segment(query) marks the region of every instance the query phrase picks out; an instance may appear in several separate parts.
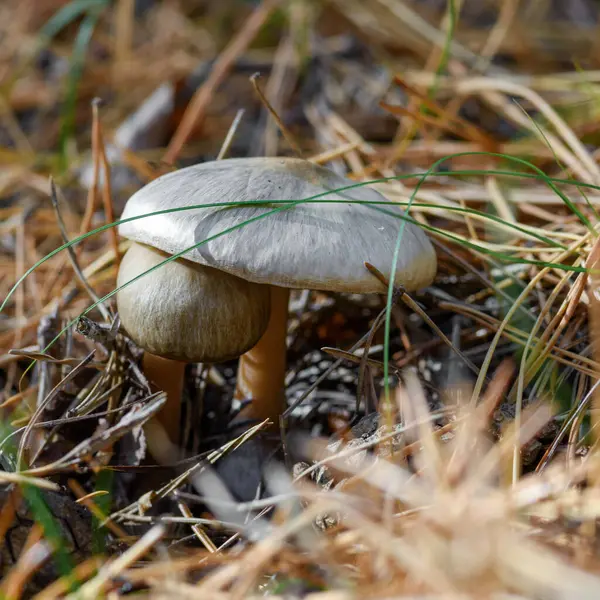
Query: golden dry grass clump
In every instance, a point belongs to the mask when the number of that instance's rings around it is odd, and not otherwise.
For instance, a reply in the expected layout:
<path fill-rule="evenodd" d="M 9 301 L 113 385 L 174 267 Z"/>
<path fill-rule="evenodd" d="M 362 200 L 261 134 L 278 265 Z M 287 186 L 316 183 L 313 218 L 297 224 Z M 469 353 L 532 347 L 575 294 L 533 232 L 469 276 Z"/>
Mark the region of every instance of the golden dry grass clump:
<path fill-rule="evenodd" d="M 253 541 L 244 549 L 224 554 L 207 552 L 133 568 L 125 561 L 119 574 L 126 580 L 151 585 L 150 597 L 214 598 L 228 600 L 265 597 L 304 597 L 313 600 L 352 600 L 357 598 L 464 599 L 594 599 L 600 592 L 600 563 L 594 546 L 600 494 L 594 482 L 600 465 L 598 456 L 591 452 L 566 466 L 560 463 L 510 482 L 514 450 L 527 443 L 551 416 L 544 404 L 527 410 L 520 430 L 510 427 L 499 444 L 492 443 L 487 433 L 489 416 L 510 382 L 511 368 L 503 363 L 476 410 L 468 406 L 468 394 L 446 427 L 434 427 L 434 416 L 428 412 L 421 387 L 413 372 L 406 371 L 392 402 L 405 416 L 404 425 L 393 428 L 384 425 L 370 439 L 339 442 L 332 446 L 310 438 L 305 448 L 315 461 L 291 479 L 283 468 L 273 466 L 268 478 L 270 498 L 243 504 L 235 503 L 215 475 L 209 472 L 192 477 L 196 489 L 211 499 L 210 507 L 220 519 L 239 522 L 244 535 Z M 158 525 L 127 552 L 144 551 L 165 533 Z M 120 559 L 116 559 L 84 586 L 82 592 L 96 590 Z M 325 488 L 311 483 L 310 474 L 325 467 L 333 478 Z M 266 522 L 260 514 L 273 505 L 273 519 Z M 204 573 L 196 584 L 189 581 L 197 570 Z"/>

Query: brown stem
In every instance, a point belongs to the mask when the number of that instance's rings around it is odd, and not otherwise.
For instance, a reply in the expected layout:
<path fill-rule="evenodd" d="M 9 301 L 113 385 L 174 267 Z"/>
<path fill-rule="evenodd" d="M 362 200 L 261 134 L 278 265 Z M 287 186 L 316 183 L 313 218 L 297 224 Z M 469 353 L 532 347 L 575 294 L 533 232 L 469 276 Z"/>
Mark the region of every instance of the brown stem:
<path fill-rule="evenodd" d="M 278 420 L 284 405 L 284 391 L 286 364 L 286 342 L 289 293 L 289 289 L 271 286 L 271 315 L 265 332 L 257 344 L 250 350 L 240 357 L 239 362 L 235 398 L 240 399 L 248 399 L 253 400 L 249 407 L 243 410 L 239 416 L 261 420 L 268 418 L 272 421 L 274 427 L 278 427 Z"/>
<path fill-rule="evenodd" d="M 167 400 L 161 411 L 155 417 L 165 430 L 172 442 L 177 445 L 179 441 L 181 408 L 186 363 L 164 358 L 145 352 L 143 358 L 143 369 L 146 376 L 154 388 L 167 393 Z"/>

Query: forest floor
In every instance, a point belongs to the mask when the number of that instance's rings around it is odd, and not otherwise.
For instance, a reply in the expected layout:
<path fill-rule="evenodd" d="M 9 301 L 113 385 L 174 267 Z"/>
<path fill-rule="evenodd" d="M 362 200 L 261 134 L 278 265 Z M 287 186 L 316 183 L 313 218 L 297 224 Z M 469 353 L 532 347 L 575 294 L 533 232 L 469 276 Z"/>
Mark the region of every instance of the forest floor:
<path fill-rule="evenodd" d="M 594 333 L 600 318 L 598 287 L 600 179 L 600 6 L 596 1 L 440 0 L 221 0 L 4 0 L 0 5 L 0 536 L 0 598 L 173 597 L 224 600 L 265 597 L 337 600 L 372 598 L 461 598 L 594 599 L 600 597 L 599 360 Z M 158 466 L 148 450 L 152 421 L 165 396 L 149 387 L 140 349 L 116 326 L 116 274 L 129 243 L 113 227 L 130 195 L 158 176 L 186 166 L 225 157 L 297 155 L 371 186 L 402 207 L 428 233 L 437 253 L 438 273 L 433 284 L 413 294 L 398 288 L 383 296 L 296 290 L 291 296 L 287 344 L 286 411 L 274 428 L 248 421 L 233 424 L 236 363 L 187 365 L 178 460 Z"/>

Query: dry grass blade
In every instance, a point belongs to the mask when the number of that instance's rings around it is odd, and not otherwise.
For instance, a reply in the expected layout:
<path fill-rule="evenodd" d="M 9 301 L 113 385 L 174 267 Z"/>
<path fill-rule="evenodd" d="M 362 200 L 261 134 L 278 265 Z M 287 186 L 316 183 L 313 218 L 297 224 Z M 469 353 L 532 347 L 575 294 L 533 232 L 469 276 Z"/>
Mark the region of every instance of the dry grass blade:
<path fill-rule="evenodd" d="M 64 596 L 70 590 L 72 583 L 72 577 L 79 581 L 83 581 L 93 575 L 101 566 L 103 562 L 102 557 L 92 557 L 74 568 L 73 572 L 67 576 L 58 579 L 34 596 L 34 600 L 55 600 Z"/>
<path fill-rule="evenodd" d="M 222 160 L 226 155 L 229 149 L 238 127 L 242 119 L 244 114 L 244 110 L 240 109 L 237 113 L 229 129 L 217 156 L 215 160 Z"/>
<path fill-rule="evenodd" d="M 37 476 L 51 474 L 56 472 L 67 471 L 77 465 L 86 458 L 90 457 L 108 447 L 136 427 L 140 427 L 155 415 L 162 407 L 166 401 L 166 394 L 159 392 L 148 399 L 144 405 L 136 404 L 114 425 L 107 428 L 102 428 L 87 439 L 68 452 L 57 461 L 43 466 L 23 471 L 23 474 Z"/>
<path fill-rule="evenodd" d="M 399 288 L 394 292 L 397 299 L 405 303 L 408 307 L 422 318 L 433 329 L 440 339 L 452 349 L 467 366 L 471 371 L 477 375 L 479 374 L 479 370 L 460 350 L 455 347 L 451 341 L 420 307 L 403 288 Z M 388 288 L 390 283 L 377 268 L 369 263 L 364 263 L 367 270 L 377 278 Z"/>
<path fill-rule="evenodd" d="M 277 124 L 277 126 L 297 157 L 303 158 L 303 153 L 301 149 L 291 133 L 285 125 L 282 120 L 261 89 L 257 80 L 260 78 L 260 73 L 256 73 L 250 77 L 250 80 L 255 92 L 259 97 L 261 101 Z"/>
<path fill-rule="evenodd" d="M 77 498 L 77 503 L 83 504 L 98 520 L 116 536 L 122 539 L 126 539 L 130 536 L 120 527 L 107 518 L 103 512 L 93 500 L 92 495 L 107 494 L 109 492 L 100 490 L 100 491 L 90 494 L 86 494 L 85 491 L 77 481 L 71 478 L 68 482 L 69 487 L 73 492 Z"/>
<path fill-rule="evenodd" d="M 397 75 L 394 81 L 412 96 L 418 99 L 420 103 L 431 111 L 439 115 L 439 120 L 434 120 L 422 114 L 414 114 L 409 111 L 405 111 L 402 107 L 393 106 L 383 103 L 382 107 L 393 113 L 408 114 L 413 118 L 441 126 L 443 128 L 447 128 L 453 133 L 472 141 L 479 142 L 482 150 L 495 151 L 497 147 L 497 143 L 493 140 L 479 128 L 468 121 L 458 116 L 450 114 L 445 109 L 410 85 Z"/>
<path fill-rule="evenodd" d="M 38 541 L 23 551 L 18 561 L 9 574 L 5 577 L 0 585 L 0 591 L 4 597 L 11 600 L 21 598 L 26 584 L 31 579 L 34 574 L 50 557 L 52 553 L 52 549 L 48 543 L 44 541 Z"/>
<path fill-rule="evenodd" d="M 36 410 L 29 420 L 27 425 L 21 437 L 19 444 L 17 458 L 17 464 L 21 470 L 24 468 L 25 451 L 28 446 L 28 439 L 35 424 L 38 419 L 43 412 L 45 407 L 49 405 L 59 392 L 67 383 L 75 378 L 91 361 L 95 354 L 94 350 L 72 370 L 68 373 L 58 385 L 53 388 Z"/>
<path fill-rule="evenodd" d="M 227 47 L 216 60 L 210 75 L 206 82 L 198 90 L 192 99 L 171 141 L 163 158 L 164 163 L 173 164 L 179 155 L 194 127 L 199 127 L 203 122 L 208 105 L 217 87 L 224 79 L 235 61 L 251 42 L 273 10 L 278 6 L 280 0 L 263 0 L 246 22 L 244 26 L 230 42 Z"/>
<path fill-rule="evenodd" d="M 110 166 L 107 158 L 102 129 L 102 127 L 99 116 L 99 101 L 94 101 L 92 105 L 93 115 L 93 127 L 97 128 L 98 132 L 98 151 L 102 168 L 102 194 L 105 217 L 107 224 L 113 223 L 115 218 L 111 188 L 111 183 Z M 115 264 L 118 266 L 120 261 L 119 244 L 117 232 L 116 228 L 111 228 L 108 233 L 109 234 L 114 255 Z"/>
<path fill-rule="evenodd" d="M 434 441 L 430 433 L 413 426 L 418 439 L 416 451 L 421 457 L 421 473 L 415 474 L 396 464 L 397 459 L 362 456 L 360 460 L 350 461 L 343 447 L 330 457 L 330 465 L 352 477 L 334 493 L 318 494 L 305 490 L 306 506 L 302 513 L 288 520 L 256 545 L 239 560 L 223 566 L 206 578 L 197 590 L 198 594 L 226 593 L 232 583 L 229 598 L 249 597 L 261 575 L 287 543 L 291 543 L 307 524 L 324 512 L 336 512 L 341 515 L 338 528 L 325 533 L 316 541 L 317 545 L 333 545 L 322 568 L 327 568 L 344 559 L 343 538 L 352 539 L 354 560 L 384 564 L 395 573 L 381 577 L 388 582 L 387 591 L 375 597 L 411 597 L 398 588 L 407 577 L 414 597 L 480 597 L 475 591 L 485 589 L 493 596 L 507 585 L 518 597 L 543 597 L 550 590 L 562 598 L 569 598 L 578 592 L 588 597 L 597 592 L 600 578 L 565 562 L 556 550 L 525 538 L 526 520 L 519 513 L 519 506 L 529 505 L 529 514 L 535 514 L 535 506 L 551 498 L 570 481 L 576 482 L 589 471 L 583 462 L 578 472 L 569 473 L 559 466 L 543 481 L 536 476 L 523 479 L 514 490 L 498 488 L 488 468 L 498 470 L 500 454 L 492 448 L 489 455 L 474 451 L 479 445 L 478 438 L 485 435 L 484 418 L 507 385 L 510 372 L 505 369 L 492 387 L 475 420 L 466 402 L 467 418 L 456 424 L 454 443 L 436 441 L 436 450 L 429 446 Z M 384 527 L 378 505 L 380 494 L 390 495 L 400 503 L 389 527 Z M 518 436 L 524 442 L 548 416 L 540 414 Z M 431 479 L 423 472 L 431 469 L 432 452 L 436 454 L 440 477 Z M 548 572 L 545 567 L 556 562 L 564 577 Z M 508 439 L 502 444 L 510 457 L 512 440 Z M 460 453 L 459 469 L 454 448 L 465 448 Z M 357 572 L 353 575 L 360 580 L 361 574 Z"/>
<path fill-rule="evenodd" d="M 86 583 L 76 592 L 66 597 L 75 600 L 94 600 L 99 597 L 103 590 L 113 579 L 117 578 L 122 571 L 148 553 L 165 536 L 165 528 L 161 525 L 156 525 L 118 558 L 106 564 L 100 568 L 97 575 Z"/>
<path fill-rule="evenodd" d="M 233 440 L 227 443 L 220 448 L 207 454 L 203 461 L 195 461 L 191 467 L 187 469 L 157 490 L 153 490 L 145 494 L 136 501 L 124 508 L 110 515 L 111 520 L 124 519 L 134 514 L 140 513 L 142 514 L 151 508 L 153 504 L 173 493 L 187 481 L 193 475 L 205 469 L 207 465 L 212 464 L 224 456 L 229 452 L 238 448 L 267 426 L 269 420 L 266 420 L 249 429 Z"/>
<path fill-rule="evenodd" d="M 51 481 L 37 477 L 15 473 L 0 471 L 0 482 L 5 483 L 10 483 L 22 485 L 32 485 L 41 489 L 59 491 L 60 487 Z"/>

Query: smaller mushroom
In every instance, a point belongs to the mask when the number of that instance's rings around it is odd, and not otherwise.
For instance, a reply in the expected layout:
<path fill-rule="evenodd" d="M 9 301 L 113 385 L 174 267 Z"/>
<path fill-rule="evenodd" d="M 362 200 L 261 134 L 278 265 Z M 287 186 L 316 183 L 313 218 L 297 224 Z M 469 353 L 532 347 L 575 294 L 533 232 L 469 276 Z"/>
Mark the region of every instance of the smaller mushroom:
<path fill-rule="evenodd" d="M 117 292 L 118 309 L 122 324 L 129 337 L 145 350 L 144 368 L 167 394 L 167 406 L 160 412 L 160 421 L 173 442 L 177 442 L 180 423 L 180 404 L 186 362 L 216 363 L 236 358 L 256 344 L 264 332 L 268 323 L 270 302 L 268 287 L 254 284 L 221 271 L 179 258 L 158 267 L 169 255 L 155 248 L 134 242 L 124 256 L 119 271 L 117 285 L 121 286 L 150 269 L 155 269 Z"/>

